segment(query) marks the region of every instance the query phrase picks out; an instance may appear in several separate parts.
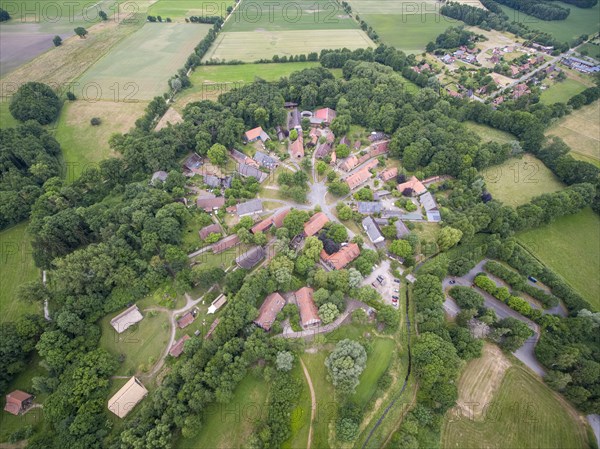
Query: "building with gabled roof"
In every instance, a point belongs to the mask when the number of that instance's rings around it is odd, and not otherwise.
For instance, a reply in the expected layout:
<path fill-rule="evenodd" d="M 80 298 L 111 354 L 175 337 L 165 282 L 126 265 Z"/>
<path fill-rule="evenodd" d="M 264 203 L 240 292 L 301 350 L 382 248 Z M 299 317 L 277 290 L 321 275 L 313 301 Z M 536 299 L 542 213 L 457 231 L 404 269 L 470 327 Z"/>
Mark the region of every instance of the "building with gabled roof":
<path fill-rule="evenodd" d="M 121 333 L 128 329 L 131 326 L 137 323 L 143 319 L 143 316 L 138 308 L 136 304 L 134 304 L 113 318 L 110 323 L 117 333 Z"/>
<path fill-rule="evenodd" d="M 210 196 L 197 197 L 196 203 L 197 207 L 203 209 L 207 212 L 211 212 L 216 209 L 222 208 L 225 204 L 225 198 L 221 196 L 222 197 Z"/>
<path fill-rule="evenodd" d="M 358 201 L 357 204 L 357 210 L 359 213 L 367 215 L 380 213 L 382 209 L 381 202 L 377 201 Z"/>
<path fill-rule="evenodd" d="M 260 199 L 256 198 L 237 205 L 236 213 L 240 218 L 247 215 L 258 214 L 263 211 L 263 205 Z"/>
<path fill-rule="evenodd" d="M 358 158 L 354 155 L 352 155 L 348 157 L 341 163 L 340 168 L 341 169 L 348 172 L 358 165 Z"/>
<path fill-rule="evenodd" d="M 396 167 L 392 167 L 384 170 L 380 173 L 379 174 L 380 179 L 384 182 L 386 182 L 390 180 L 395 178 L 398 174 L 398 168 Z"/>
<path fill-rule="evenodd" d="M 245 135 L 245 140 L 248 142 L 253 142 L 257 140 L 260 140 L 264 142 L 270 139 L 270 138 L 266 132 L 260 126 L 246 132 Z"/>
<path fill-rule="evenodd" d="M 193 172 L 197 170 L 201 167 L 202 163 L 202 159 L 198 154 L 194 153 L 191 154 L 191 155 L 186 158 L 183 164 L 183 168 Z"/>
<path fill-rule="evenodd" d="M 208 332 L 206 334 L 204 338 L 205 340 L 209 339 L 217 327 L 220 321 L 220 319 L 218 318 L 216 318 L 211 325 Z"/>
<path fill-rule="evenodd" d="M 426 192 L 419 197 L 419 200 L 421 204 L 426 211 L 437 209 L 437 204 L 433 196 L 430 192 Z"/>
<path fill-rule="evenodd" d="M 258 317 L 254 321 L 255 324 L 268 332 L 270 330 L 278 315 L 285 305 L 285 299 L 277 292 L 273 292 L 266 297 L 258 312 Z"/>
<path fill-rule="evenodd" d="M 406 235 L 410 234 L 410 230 L 408 228 L 404 223 L 402 220 L 398 219 L 395 223 L 396 231 L 396 235 L 398 239 L 402 238 Z"/>
<path fill-rule="evenodd" d="M 319 232 L 329 220 L 326 214 L 322 212 L 318 212 L 312 216 L 304 225 L 304 232 L 305 236 L 312 236 Z"/>
<path fill-rule="evenodd" d="M 416 176 L 412 176 L 408 181 L 402 183 L 397 186 L 397 190 L 403 193 L 407 189 L 412 189 L 414 195 L 420 195 L 426 192 L 427 188 L 420 182 Z"/>
<path fill-rule="evenodd" d="M 186 313 L 180 318 L 177 321 L 177 323 L 178 327 L 182 329 L 186 327 L 192 323 L 195 319 L 197 314 L 197 310 L 193 310 Z"/>
<path fill-rule="evenodd" d="M 356 172 L 346 178 L 345 180 L 351 190 L 352 190 L 365 182 L 371 178 L 371 173 L 369 170 L 377 166 L 379 162 L 376 159 L 369 162 L 362 168 Z"/>
<path fill-rule="evenodd" d="M 298 159 L 303 158 L 305 154 L 304 150 L 303 137 L 299 134 L 297 139 L 290 144 L 289 147 L 289 151 L 293 159 Z"/>
<path fill-rule="evenodd" d="M 20 390 L 14 390 L 6 396 L 6 404 L 3 410 L 14 415 L 18 416 L 26 412 L 33 404 L 34 396 L 30 394 Z"/>
<path fill-rule="evenodd" d="M 252 233 L 261 232 L 265 232 L 272 227 L 279 228 L 283 226 L 283 221 L 290 211 L 290 207 L 277 212 L 271 216 L 255 224 L 250 230 Z"/>
<path fill-rule="evenodd" d="M 203 176 L 204 182 L 207 186 L 214 188 L 220 187 L 221 185 L 221 180 L 217 176 L 209 174 L 207 174 Z"/>
<path fill-rule="evenodd" d="M 240 242 L 239 238 L 236 233 L 228 236 L 213 244 L 212 249 L 214 254 L 218 254 L 222 252 L 239 244 Z"/>
<path fill-rule="evenodd" d="M 318 310 L 313 298 L 313 289 L 305 286 L 295 292 L 295 297 L 300 313 L 300 319 L 302 327 L 312 327 L 320 324 L 321 320 L 318 315 Z"/>
<path fill-rule="evenodd" d="M 279 164 L 278 160 L 260 151 L 256 151 L 255 156 L 254 154 L 254 159 L 259 165 L 269 169 L 270 170 L 277 168 Z"/>
<path fill-rule="evenodd" d="M 120 418 L 124 418 L 148 393 L 148 391 L 140 381 L 135 377 L 131 377 L 129 381 L 112 397 L 108 400 L 108 409 Z"/>
<path fill-rule="evenodd" d="M 237 170 L 240 175 L 244 177 L 253 177 L 257 179 L 261 183 L 266 179 L 268 175 L 257 168 L 252 166 L 248 164 L 238 164 Z"/>
<path fill-rule="evenodd" d="M 256 246 L 248 250 L 243 253 L 235 259 L 236 264 L 241 268 L 248 269 L 248 270 L 252 268 L 265 258 L 266 253 L 263 247 L 259 246 Z"/>
<path fill-rule="evenodd" d="M 355 243 L 350 243 L 341 248 L 338 252 L 328 255 L 323 249 L 321 252 L 321 258 L 326 265 L 332 269 L 336 270 L 340 270 L 346 266 L 360 255 L 360 247 Z"/>
<path fill-rule="evenodd" d="M 322 124 L 329 125 L 336 117 L 336 111 L 330 108 L 323 108 L 315 111 L 312 118 L 314 120 L 318 120 Z"/>
<path fill-rule="evenodd" d="M 331 152 L 332 146 L 330 143 L 323 143 L 318 146 L 316 151 L 315 152 L 315 158 L 321 159 L 328 155 Z"/>
<path fill-rule="evenodd" d="M 440 222 L 441 220 L 441 215 L 439 211 L 440 210 L 435 209 L 433 210 L 426 211 L 427 221 L 432 222 Z"/>
<path fill-rule="evenodd" d="M 201 240 L 205 240 L 210 234 L 221 234 L 221 229 L 219 225 L 215 223 L 212 224 L 204 227 L 199 230 L 199 236 Z"/>
<path fill-rule="evenodd" d="M 227 298 L 224 294 L 220 294 L 216 299 L 212 301 L 211 305 L 208 307 L 207 314 L 213 314 L 217 312 L 221 307 L 227 303 Z"/>
<path fill-rule="evenodd" d="M 368 216 L 370 217 L 365 217 L 362 221 L 362 225 L 364 229 L 372 243 L 378 243 L 384 241 L 385 239 L 372 217 Z"/>
<path fill-rule="evenodd" d="M 183 352 L 185 343 L 187 341 L 191 338 L 187 334 L 185 335 L 175 342 L 169 351 L 169 355 L 170 355 L 175 358 L 179 357 Z"/>

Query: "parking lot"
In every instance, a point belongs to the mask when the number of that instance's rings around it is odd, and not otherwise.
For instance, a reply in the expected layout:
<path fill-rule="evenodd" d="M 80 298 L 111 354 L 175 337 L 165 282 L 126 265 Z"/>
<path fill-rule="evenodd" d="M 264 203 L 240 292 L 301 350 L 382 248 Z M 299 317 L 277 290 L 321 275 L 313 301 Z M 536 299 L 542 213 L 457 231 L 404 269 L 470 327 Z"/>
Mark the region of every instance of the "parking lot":
<path fill-rule="evenodd" d="M 399 297 L 400 283 L 394 281 L 394 278 L 389 270 L 390 266 L 390 261 L 386 259 L 380 263 L 370 275 L 365 278 L 362 285 L 367 285 L 377 290 L 381 295 L 384 303 L 398 307 L 398 302 L 394 303 L 392 297 L 395 296 Z"/>

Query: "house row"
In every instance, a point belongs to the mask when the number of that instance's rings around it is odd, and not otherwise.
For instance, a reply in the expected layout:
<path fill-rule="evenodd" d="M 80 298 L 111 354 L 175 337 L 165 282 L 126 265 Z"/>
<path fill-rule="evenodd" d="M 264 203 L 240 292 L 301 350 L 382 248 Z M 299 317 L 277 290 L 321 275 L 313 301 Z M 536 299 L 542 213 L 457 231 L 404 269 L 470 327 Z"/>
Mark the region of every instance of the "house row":
<path fill-rule="evenodd" d="M 376 167 L 379 163 L 378 159 L 373 159 L 363 166 L 362 168 L 346 178 L 345 181 L 350 189 L 352 190 L 359 186 L 371 178 L 371 174 L 370 170 Z"/>
<path fill-rule="evenodd" d="M 374 158 L 387 153 L 389 150 L 388 141 L 373 143 L 370 147 L 369 151 L 360 157 L 352 155 L 345 159 L 340 165 L 340 169 L 348 172 L 364 163 L 370 159 Z"/>
<path fill-rule="evenodd" d="M 339 270 L 345 267 L 354 260 L 360 255 L 360 248 L 357 244 L 352 242 L 344 246 L 342 246 L 340 250 L 335 253 L 331 254 L 327 254 L 326 250 L 322 250 L 320 256 L 325 266 L 326 266 L 332 270 Z"/>
<path fill-rule="evenodd" d="M 299 310 L 300 316 L 300 323 L 303 328 L 310 328 L 321 324 L 321 320 L 318 314 L 318 310 L 313 298 L 313 289 L 305 286 L 294 292 L 293 296 Z M 258 312 L 258 316 L 254 321 L 254 324 L 269 332 L 278 315 L 285 305 L 286 301 L 279 292 L 273 292 L 266 297 Z"/>
<path fill-rule="evenodd" d="M 593 73 L 600 72 L 600 64 L 582 59 L 574 57 L 566 57 L 568 58 L 563 58 L 562 62 L 569 67 L 583 73 Z"/>
<path fill-rule="evenodd" d="M 304 236 L 307 237 L 312 236 L 316 234 L 330 221 L 326 214 L 322 212 L 318 212 L 312 216 L 304 225 Z"/>

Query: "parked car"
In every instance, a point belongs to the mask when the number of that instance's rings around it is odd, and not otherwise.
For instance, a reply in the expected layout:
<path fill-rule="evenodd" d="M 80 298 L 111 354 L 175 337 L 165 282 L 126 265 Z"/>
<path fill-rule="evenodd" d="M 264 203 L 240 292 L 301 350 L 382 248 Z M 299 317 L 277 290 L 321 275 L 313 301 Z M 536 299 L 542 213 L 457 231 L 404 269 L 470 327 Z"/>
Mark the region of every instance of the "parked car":
<path fill-rule="evenodd" d="M 398 299 L 392 298 L 392 302 L 394 303 L 398 302 Z"/>
<path fill-rule="evenodd" d="M 398 289 L 394 289 L 394 292 L 398 293 L 400 291 Z"/>
<path fill-rule="evenodd" d="M 400 283 L 400 280 L 398 279 L 394 279 L 395 284 L 396 283 Z"/>
<path fill-rule="evenodd" d="M 528 278 L 531 282 L 536 283 L 538 282 L 536 278 L 532 276 L 529 276 Z"/>
<path fill-rule="evenodd" d="M 392 298 L 397 300 L 400 298 L 397 296 L 392 296 Z"/>
<path fill-rule="evenodd" d="M 449 283 L 450 284 L 452 285 L 456 283 L 456 281 L 454 280 L 450 280 Z"/>
<path fill-rule="evenodd" d="M 377 288 L 377 286 L 376 282 L 374 282 L 370 285 L 372 285 L 372 287 Z"/>

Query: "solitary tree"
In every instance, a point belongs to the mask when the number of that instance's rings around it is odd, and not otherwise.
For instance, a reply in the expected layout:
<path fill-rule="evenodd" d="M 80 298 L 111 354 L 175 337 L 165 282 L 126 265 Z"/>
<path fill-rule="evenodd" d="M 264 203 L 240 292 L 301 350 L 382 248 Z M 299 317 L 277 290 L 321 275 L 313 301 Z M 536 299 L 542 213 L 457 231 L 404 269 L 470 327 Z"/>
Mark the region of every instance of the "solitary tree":
<path fill-rule="evenodd" d="M 97 117 L 95 117 L 91 119 L 90 122 L 92 126 L 99 126 L 101 123 L 101 119 Z"/>
<path fill-rule="evenodd" d="M 88 31 L 83 27 L 78 27 L 74 29 L 75 34 L 79 36 L 81 38 L 85 38 L 88 33 Z"/>
<path fill-rule="evenodd" d="M 344 339 L 337 344 L 334 350 L 328 357 L 325 362 L 332 380 L 333 384 L 340 393 L 345 394 L 352 394 L 359 383 L 359 377 L 366 365 L 367 357 L 365 349 L 358 342 L 348 339 Z"/>
<path fill-rule="evenodd" d="M 227 162 L 227 150 L 223 145 L 219 144 L 214 144 L 208 151 L 207 155 L 211 163 L 220 166 L 224 166 Z"/>
<path fill-rule="evenodd" d="M 56 47 L 62 45 L 62 38 L 58 35 L 57 35 L 53 38 L 53 42 Z"/>
<path fill-rule="evenodd" d="M 293 362 L 294 358 L 293 354 L 287 351 L 282 351 L 277 353 L 276 360 L 276 366 L 279 371 L 284 371 L 286 372 L 291 370 L 293 366 Z"/>
<path fill-rule="evenodd" d="M 100 16 L 101 20 L 106 21 L 108 18 L 107 14 L 103 11 L 101 10 L 99 13 L 99 18 Z"/>
<path fill-rule="evenodd" d="M 57 117 L 61 104 L 59 99 L 55 92 L 46 84 L 35 82 L 29 82 L 22 85 L 12 97 L 9 109 L 13 117 L 20 121 L 35 120 L 43 125 L 49 124 Z"/>

